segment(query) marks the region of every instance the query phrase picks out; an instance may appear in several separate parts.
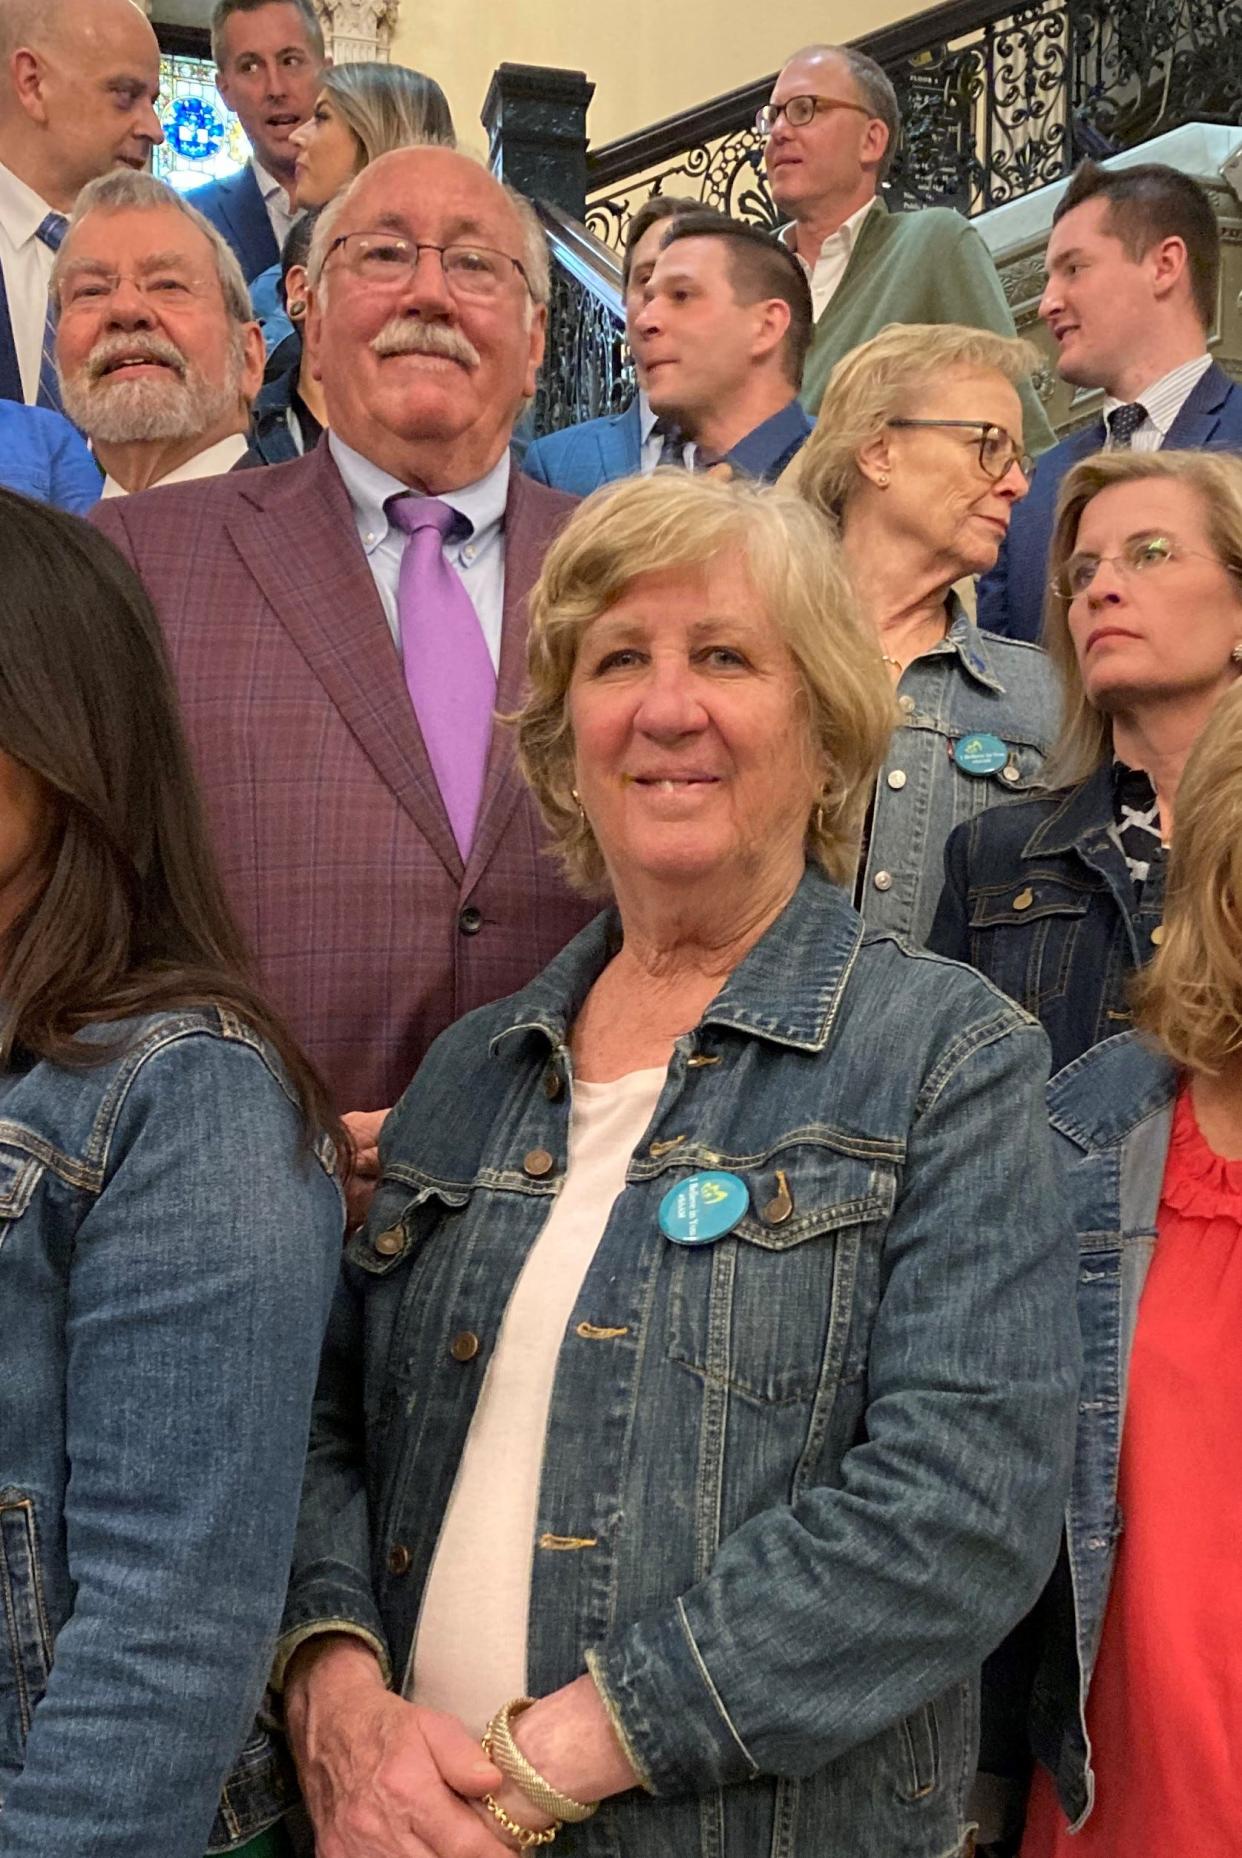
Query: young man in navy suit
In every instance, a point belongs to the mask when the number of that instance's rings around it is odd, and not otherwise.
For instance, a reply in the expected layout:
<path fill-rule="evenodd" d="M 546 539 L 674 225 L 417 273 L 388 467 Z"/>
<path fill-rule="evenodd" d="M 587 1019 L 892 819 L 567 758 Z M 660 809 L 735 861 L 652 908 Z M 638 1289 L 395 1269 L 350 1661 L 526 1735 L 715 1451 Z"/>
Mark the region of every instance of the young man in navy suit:
<path fill-rule="evenodd" d="M 310 118 L 326 60 L 323 33 L 311 0 L 216 0 L 212 15 L 212 44 L 221 99 L 239 117 L 252 149 L 251 159 L 239 173 L 197 188 L 187 197 L 234 248 L 248 284 L 275 263 L 296 214 L 293 199 L 297 151 L 290 142 L 291 131 Z"/>
<path fill-rule="evenodd" d="M 655 469 L 666 437 L 647 399 L 642 362 L 635 358 L 638 391 L 623 412 L 579 423 L 534 440 L 525 450 L 522 468 L 538 482 L 583 497 L 605 483 Z M 690 197 L 653 195 L 636 210 L 629 223 L 622 267 L 622 290 L 626 320 L 626 339 L 633 352 L 633 323 L 644 304 L 644 292 L 670 224 L 681 214 L 702 212 L 701 203 Z"/>
<path fill-rule="evenodd" d="M 1220 272 L 1220 233 L 1209 197 L 1195 179 L 1159 163 L 1107 169 L 1087 161 L 1079 166 L 1056 210 L 1046 257 L 1047 285 L 1039 308 L 1058 345 L 1058 371 L 1075 386 L 1104 389 L 1103 415 L 1038 458 L 1028 496 L 1016 508 L 996 565 L 978 584 L 978 620 L 981 627 L 1016 638 L 1038 640 L 1042 624 L 1047 558 L 1060 482 L 1074 463 L 1102 449 L 1221 448 L 1242 450 L 1242 389 L 1208 356 L 1206 339 L 1216 317 Z"/>

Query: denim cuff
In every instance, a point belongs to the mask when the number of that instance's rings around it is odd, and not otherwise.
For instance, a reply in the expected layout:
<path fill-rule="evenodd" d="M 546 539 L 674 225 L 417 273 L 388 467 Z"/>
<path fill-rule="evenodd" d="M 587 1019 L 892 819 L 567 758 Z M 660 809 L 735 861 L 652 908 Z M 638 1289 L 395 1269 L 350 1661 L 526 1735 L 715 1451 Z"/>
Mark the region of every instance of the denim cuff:
<path fill-rule="evenodd" d="M 692 1794 L 754 1778 L 760 1772 L 729 1716 L 727 1708 L 698 1647 L 682 1600 L 673 1609 L 641 1622 L 587 1653 L 587 1662 L 615 1728 L 645 1788 L 659 1797 Z"/>
<path fill-rule="evenodd" d="M 289 1593 L 269 1680 L 272 1691 L 281 1693 L 287 1668 L 295 1651 L 308 1640 L 331 1632 L 360 1638 L 376 1653 L 386 1685 L 391 1688 L 393 1679 L 392 1664 L 380 1615 L 370 1590 L 342 1580 L 343 1568 L 334 1563 L 330 1574 L 304 1574 Z"/>

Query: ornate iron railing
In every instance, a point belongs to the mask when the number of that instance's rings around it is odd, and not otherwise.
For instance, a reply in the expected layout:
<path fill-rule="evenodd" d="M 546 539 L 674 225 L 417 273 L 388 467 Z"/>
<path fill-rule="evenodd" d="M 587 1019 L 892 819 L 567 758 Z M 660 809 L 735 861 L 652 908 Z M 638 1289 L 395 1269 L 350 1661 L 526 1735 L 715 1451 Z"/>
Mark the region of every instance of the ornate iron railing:
<path fill-rule="evenodd" d="M 1061 177 L 1082 154 L 1107 155 L 1190 120 L 1235 122 L 1242 97 L 1242 4 L 1213 4 L 1211 0 L 1037 0 L 1020 7 L 995 0 L 955 0 L 854 41 L 885 67 L 897 90 L 905 126 L 890 176 L 889 197 L 893 206 L 950 205 L 972 216 Z M 772 224 L 777 216 L 765 183 L 755 115 L 772 87 L 769 77 L 588 154 L 588 225 L 604 243 L 620 248 L 630 212 L 652 192 L 686 193 L 736 216 Z"/>
<path fill-rule="evenodd" d="M 632 366 L 624 342 L 620 260 L 594 234 L 556 206 L 541 202 L 538 209 L 548 237 L 552 260 L 547 347 L 534 408 L 534 428 L 542 434 L 581 420 L 623 410 L 634 390 Z"/>

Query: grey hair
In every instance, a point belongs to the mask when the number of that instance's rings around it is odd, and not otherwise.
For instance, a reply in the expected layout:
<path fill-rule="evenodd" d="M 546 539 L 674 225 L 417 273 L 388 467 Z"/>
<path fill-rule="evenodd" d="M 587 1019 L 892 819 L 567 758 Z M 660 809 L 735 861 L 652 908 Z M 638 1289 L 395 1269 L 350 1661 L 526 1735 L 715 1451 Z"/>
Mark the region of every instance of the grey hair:
<path fill-rule="evenodd" d="M 63 272 L 69 235 L 91 212 L 146 211 L 170 207 L 181 213 L 209 242 L 226 309 L 233 324 L 244 325 L 255 319 L 245 278 L 233 250 L 209 221 L 173 188 L 148 173 L 121 168 L 115 169 L 87 184 L 78 195 L 64 242 L 54 262 L 51 280 L 51 301 L 59 310 L 59 287 Z"/>
<path fill-rule="evenodd" d="M 254 12 L 278 0 L 216 0 L 211 16 L 210 29 L 212 55 L 218 69 L 223 69 L 224 29 L 228 21 L 234 14 Z M 300 15 L 310 50 L 320 65 L 325 61 L 326 49 L 322 26 L 311 0 L 283 0 L 283 3 L 291 4 Z"/>
<path fill-rule="evenodd" d="M 901 112 L 894 86 L 885 70 L 869 55 L 849 45 L 815 44 L 800 49 L 785 60 L 785 65 L 806 58 L 835 57 L 843 63 L 851 76 L 870 115 L 884 123 L 888 133 L 888 140 L 878 174 L 881 181 L 886 178 L 891 168 L 902 126 Z"/>
<path fill-rule="evenodd" d="M 534 207 L 528 199 L 504 182 L 492 176 L 517 214 L 522 233 L 522 262 L 533 304 L 541 306 L 548 304 L 550 292 L 550 264 L 547 240 Z M 358 175 L 321 210 L 312 239 L 307 268 L 308 284 L 323 296 L 320 286 L 327 258 L 342 214 L 361 175 Z M 467 151 L 453 150 L 460 160 L 469 162 L 490 175 L 486 163 Z"/>

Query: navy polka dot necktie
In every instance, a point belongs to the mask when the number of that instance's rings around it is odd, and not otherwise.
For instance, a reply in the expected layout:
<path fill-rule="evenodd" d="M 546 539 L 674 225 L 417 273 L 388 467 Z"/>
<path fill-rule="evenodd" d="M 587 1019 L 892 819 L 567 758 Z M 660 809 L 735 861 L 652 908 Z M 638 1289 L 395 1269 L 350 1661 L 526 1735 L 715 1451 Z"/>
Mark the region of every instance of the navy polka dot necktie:
<path fill-rule="evenodd" d="M 1107 417 L 1112 447 L 1116 449 L 1127 449 L 1131 447 L 1134 436 L 1147 418 L 1147 411 L 1142 403 L 1136 402 L 1122 405 L 1113 409 Z"/>

